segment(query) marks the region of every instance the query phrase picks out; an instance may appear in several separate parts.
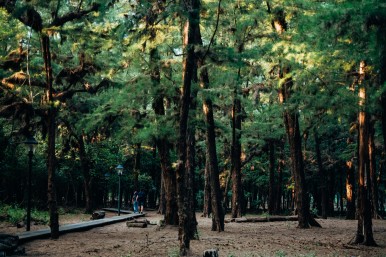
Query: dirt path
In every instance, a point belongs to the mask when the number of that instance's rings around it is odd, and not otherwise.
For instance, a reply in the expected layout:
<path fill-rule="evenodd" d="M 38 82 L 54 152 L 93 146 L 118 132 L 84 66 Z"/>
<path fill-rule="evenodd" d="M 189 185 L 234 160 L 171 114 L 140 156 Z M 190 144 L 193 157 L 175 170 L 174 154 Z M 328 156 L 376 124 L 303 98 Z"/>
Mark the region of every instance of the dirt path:
<path fill-rule="evenodd" d="M 323 228 L 314 228 L 302 230 L 296 228 L 297 222 L 290 221 L 284 222 L 244 223 L 226 223 L 225 231 L 220 233 L 211 231 L 211 220 L 197 216 L 200 240 L 191 241 L 191 248 L 189 256 L 202 256 L 203 251 L 210 248 L 218 248 L 220 257 L 283 256 L 301 256 L 305 257 L 322 256 L 338 257 L 336 256 L 386 257 L 386 221 L 374 220 L 374 235 L 379 247 L 350 246 L 346 244 L 354 237 L 357 222 L 336 219 L 318 220 Z M 97 228 L 83 232 L 79 232 L 62 235 L 59 240 L 52 240 L 48 239 L 32 241 L 24 244 L 27 256 L 74 257 L 92 256 L 113 257 L 178 256 L 177 227 L 167 226 L 161 229 L 154 225 L 143 228 L 128 228 L 124 222 Z M 148 220 L 155 222 L 163 218 L 152 211 L 146 214 Z M 72 219 L 65 222 L 77 222 Z M 1 231 L 6 229 L 0 226 Z M 8 231 L 12 229 L 8 227 Z"/>

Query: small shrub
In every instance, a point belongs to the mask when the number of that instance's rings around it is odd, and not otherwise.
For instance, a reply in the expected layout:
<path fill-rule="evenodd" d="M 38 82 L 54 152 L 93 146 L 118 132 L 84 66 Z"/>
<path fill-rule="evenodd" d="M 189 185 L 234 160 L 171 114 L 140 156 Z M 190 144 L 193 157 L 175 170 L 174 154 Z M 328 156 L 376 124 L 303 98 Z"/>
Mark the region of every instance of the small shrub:
<path fill-rule="evenodd" d="M 6 213 L 7 221 L 14 225 L 15 225 L 23 220 L 26 214 L 26 211 L 18 206 L 16 205 L 12 206 L 5 207 L 6 209 Z"/>

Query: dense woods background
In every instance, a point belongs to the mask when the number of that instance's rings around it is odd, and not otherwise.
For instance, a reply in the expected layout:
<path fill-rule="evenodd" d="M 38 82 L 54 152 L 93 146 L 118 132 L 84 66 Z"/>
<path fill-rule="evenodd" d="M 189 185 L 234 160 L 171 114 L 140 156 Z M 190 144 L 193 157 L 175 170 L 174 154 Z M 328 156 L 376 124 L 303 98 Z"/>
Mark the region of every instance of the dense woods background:
<path fill-rule="evenodd" d="M 385 217 L 386 71 L 386 4 L 381 0 L 308 1 L 304 0 L 282 1 L 213 1 L 209 0 L 157 1 L 94 1 L 84 0 L 30 1 L 0 0 L 0 142 L 0 203 L 25 206 L 28 181 L 28 154 L 23 145 L 26 137 L 35 136 L 39 144 L 33 157 L 32 202 L 34 209 L 49 209 L 52 238 L 58 237 L 58 208 L 83 207 L 88 213 L 100 207 L 115 206 L 119 200 L 124 206 L 130 201 L 132 192 L 140 187 L 147 192 L 147 208 L 156 208 L 165 215 L 166 224 L 180 224 L 180 255 L 189 248 L 189 240 L 195 238 L 195 209 L 213 217 L 213 230 L 224 231 L 224 212 L 238 218 L 248 212 L 266 212 L 270 214 L 288 214 L 296 211 L 299 216 L 299 227 L 319 226 L 313 217 L 344 216 L 349 219 L 358 219 L 357 243 L 376 244 L 372 238 L 371 219 Z M 118 199 L 118 175 L 114 169 L 119 164 L 123 164 L 122 199 Z"/>

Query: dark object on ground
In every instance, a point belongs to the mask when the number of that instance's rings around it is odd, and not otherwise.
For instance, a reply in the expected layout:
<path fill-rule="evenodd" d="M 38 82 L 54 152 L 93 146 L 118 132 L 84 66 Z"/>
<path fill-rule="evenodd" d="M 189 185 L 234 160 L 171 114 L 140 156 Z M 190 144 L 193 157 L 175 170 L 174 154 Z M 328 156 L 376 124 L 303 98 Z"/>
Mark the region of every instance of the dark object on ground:
<path fill-rule="evenodd" d="M 143 219 L 139 220 L 133 219 L 135 220 L 130 220 L 126 222 L 127 227 L 133 227 L 146 228 L 149 223 L 150 225 L 150 223 L 147 219 Z"/>
<path fill-rule="evenodd" d="M 297 221 L 299 217 L 295 216 L 269 216 L 267 217 L 258 217 L 248 218 L 244 217 L 240 218 L 236 218 L 228 219 L 225 221 L 226 223 L 231 222 L 241 223 L 248 222 L 266 222 L 285 221 Z"/>
<path fill-rule="evenodd" d="M 90 218 L 91 220 L 102 219 L 105 217 L 105 212 L 103 211 L 96 211 L 92 213 L 92 217 Z"/>
<path fill-rule="evenodd" d="M 218 253 L 218 249 L 207 249 L 209 250 L 205 250 L 203 254 L 203 257 L 219 257 Z"/>
<path fill-rule="evenodd" d="M 19 238 L 20 237 L 6 234 L 0 234 L 0 256 L 9 256 L 14 254 L 21 255 L 19 254 L 24 254 L 25 252 L 24 248 L 22 248 L 18 247 L 19 239 Z"/>

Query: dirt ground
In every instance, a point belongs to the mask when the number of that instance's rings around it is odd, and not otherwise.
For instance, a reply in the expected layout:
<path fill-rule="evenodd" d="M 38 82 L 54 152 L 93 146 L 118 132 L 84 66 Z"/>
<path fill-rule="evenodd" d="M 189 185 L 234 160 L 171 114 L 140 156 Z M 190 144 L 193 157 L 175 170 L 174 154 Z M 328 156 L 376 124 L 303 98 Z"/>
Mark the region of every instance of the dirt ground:
<path fill-rule="evenodd" d="M 197 213 L 199 240 L 191 241 L 191 248 L 188 256 L 202 256 L 205 249 L 215 248 L 219 249 L 219 257 L 281 256 L 300 256 L 307 257 L 322 256 L 335 257 L 339 256 L 360 257 L 386 257 L 386 220 L 374 220 L 373 228 L 375 239 L 379 247 L 352 246 L 347 244 L 355 235 L 357 222 L 337 219 L 318 220 L 323 228 L 297 229 L 297 221 L 252 223 L 226 223 L 224 232 L 211 232 L 211 219 L 201 217 Z M 157 256 L 178 256 L 178 228 L 173 226 L 159 227 L 155 225 L 151 225 L 146 228 L 128 228 L 124 222 L 114 224 L 96 228 L 87 231 L 64 234 L 57 240 L 46 239 L 36 240 L 23 244 L 27 256 L 74 257 L 90 256 L 95 257 L 134 257 Z M 78 222 L 88 220 L 90 216 L 81 215 L 61 217 L 61 224 Z M 2 223 L 0 227 L 0 233 L 12 233 L 23 232 L 24 228 L 18 229 Z M 146 212 L 146 218 L 150 221 L 155 223 L 163 218 L 154 212 Z M 39 229 L 43 226 L 32 225 L 31 230 Z"/>

